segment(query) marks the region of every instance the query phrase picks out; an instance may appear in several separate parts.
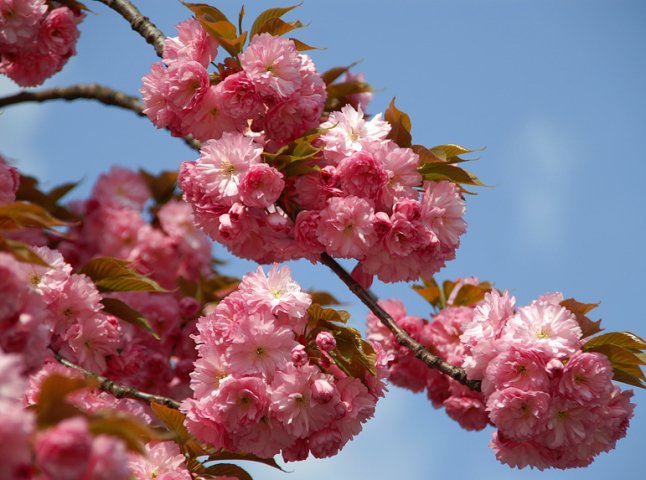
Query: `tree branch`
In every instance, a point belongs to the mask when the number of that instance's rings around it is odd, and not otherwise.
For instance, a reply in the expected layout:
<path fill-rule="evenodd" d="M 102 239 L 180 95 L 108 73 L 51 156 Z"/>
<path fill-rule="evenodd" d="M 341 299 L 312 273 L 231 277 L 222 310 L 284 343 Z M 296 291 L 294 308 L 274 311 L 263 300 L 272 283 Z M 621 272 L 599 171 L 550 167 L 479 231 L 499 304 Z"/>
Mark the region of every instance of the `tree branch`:
<path fill-rule="evenodd" d="M 52 100 L 59 100 L 72 101 L 80 99 L 87 99 L 97 101 L 105 105 L 118 107 L 129 110 L 140 116 L 145 116 L 144 112 L 144 106 L 138 98 L 99 84 L 94 83 L 92 84 L 79 84 L 66 87 L 59 87 L 34 91 L 22 91 L 15 94 L 4 97 L 0 97 L 0 108 L 21 103 L 32 102 L 40 103 Z M 200 150 L 201 144 L 190 136 L 182 137 L 187 146 L 195 150 Z"/>
<path fill-rule="evenodd" d="M 160 59 L 163 55 L 163 51 L 165 36 L 149 18 L 144 16 L 129 0 L 95 0 L 104 4 L 118 13 L 127 21 L 129 22 L 133 30 L 140 34 L 147 42 L 153 46 Z"/>
<path fill-rule="evenodd" d="M 130 398 L 146 402 L 147 404 L 156 403 L 161 404 L 167 407 L 175 409 L 179 409 L 180 403 L 170 398 L 156 395 L 140 391 L 134 388 L 120 385 L 107 378 L 87 370 L 71 362 L 54 351 L 54 356 L 58 362 L 67 367 L 77 370 L 94 379 L 99 382 L 99 389 L 113 395 L 118 398 Z"/>
<path fill-rule="evenodd" d="M 432 354 L 422 345 L 409 336 L 377 302 L 375 297 L 368 291 L 359 285 L 345 269 L 330 256 L 326 253 L 322 253 L 320 258 L 321 262 L 332 270 L 348 287 L 372 312 L 392 333 L 399 344 L 406 347 L 411 350 L 416 357 L 424 362 L 428 367 L 436 369 L 454 379 L 464 385 L 476 391 L 480 391 L 480 381 L 472 380 L 468 379 L 465 371 L 461 368 L 449 364 L 437 356 Z"/>

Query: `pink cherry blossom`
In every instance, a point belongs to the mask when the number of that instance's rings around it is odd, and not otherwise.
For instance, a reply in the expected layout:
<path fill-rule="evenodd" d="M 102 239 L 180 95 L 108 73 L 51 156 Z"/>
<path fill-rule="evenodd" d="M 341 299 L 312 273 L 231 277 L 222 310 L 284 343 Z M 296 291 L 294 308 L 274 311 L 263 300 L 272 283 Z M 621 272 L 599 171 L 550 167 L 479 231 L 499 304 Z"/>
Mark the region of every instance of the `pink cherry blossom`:
<path fill-rule="evenodd" d="M 203 29 L 200 23 L 196 19 L 191 19 L 181 22 L 176 27 L 178 33 L 178 37 L 170 37 L 165 40 L 163 54 L 164 61 L 167 65 L 171 65 L 176 62 L 181 62 L 196 61 L 206 68 L 210 62 L 214 60 L 217 54 L 218 45 L 216 40 Z"/>
<path fill-rule="evenodd" d="M 63 421 L 57 425 L 39 434 L 35 446 L 35 452 L 39 466 L 49 477 L 64 480 L 82 480 L 88 470 L 90 457 L 92 450 L 92 441 L 85 418 L 78 416 Z"/>
<path fill-rule="evenodd" d="M 1 156 L 0 159 L 0 205 L 11 203 L 15 201 L 15 194 L 18 188 L 20 181 L 20 175 L 17 169 L 5 163 Z"/>
<path fill-rule="evenodd" d="M 487 400 L 487 409 L 492 422 L 509 438 L 516 440 L 528 440 L 536 436 L 536 433 L 544 429 L 546 418 L 550 403 L 550 394 L 539 391 L 527 391 L 512 387 L 495 391 Z"/>
<path fill-rule="evenodd" d="M 251 166 L 242 179 L 240 186 L 240 198 L 245 205 L 252 207 L 264 208 L 269 206 L 276 202 L 283 191 L 285 184 L 282 174 L 274 168 L 264 163 L 259 163 Z"/>
<path fill-rule="evenodd" d="M 329 198 L 327 207 L 320 212 L 320 221 L 317 231 L 319 241 L 326 246 L 326 250 L 332 255 L 344 258 L 359 258 L 365 255 L 377 240 L 373 225 L 374 211 L 367 201 L 357 197 L 350 196 L 343 198 Z"/>

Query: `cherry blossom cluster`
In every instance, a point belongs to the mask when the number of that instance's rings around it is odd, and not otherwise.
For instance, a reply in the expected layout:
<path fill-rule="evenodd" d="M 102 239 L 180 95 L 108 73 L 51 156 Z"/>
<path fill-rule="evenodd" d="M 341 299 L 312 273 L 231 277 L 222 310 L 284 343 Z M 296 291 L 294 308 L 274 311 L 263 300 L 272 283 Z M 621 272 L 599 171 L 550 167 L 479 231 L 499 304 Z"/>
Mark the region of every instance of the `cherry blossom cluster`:
<path fill-rule="evenodd" d="M 550 467 L 565 468 L 587 466 L 597 454 L 613 449 L 617 440 L 625 436 L 634 406 L 630 401 L 633 391 L 623 391 L 612 382 L 613 368 L 606 356 L 600 353 L 582 351 L 582 331 L 574 314 L 561 305 L 564 297 L 559 293 L 545 295 L 514 312 L 514 297 L 492 291 L 476 309 L 473 321 L 460 337 L 465 353 L 464 367 L 471 378 L 481 379 L 490 421 L 497 427 L 491 445 L 500 461 L 519 468 L 530 466 L 542 469 Z"/>
<path fill-rule="evenodd" d="M 429 369 L 425 363 L 415 357 L 409 349 L 398 344 L 395 338 L 376 316 L 369 314 L 367 320 L 367 339 L 380 345 L 388 359 L 388 380 L 395 385 L 416 392 L 425 392 L 435 408 L 444 408 L 447 414 L 467 430 L 482 430 L 489 424 L 484 397 L 481 392 L 474 391 L 434 369 Z M 379 303 L 410 336 L 433 353 L 452 365 L 461 365 L 464 359 L 464 349 L 459 339 L 466 326 L 473 320 L 474 308 L 463 306 L 448 306 L 435 315 L 431 321 L 408 315 L 402 303 L 397 300 L 384 300 Z"/>
<path fill-rule="evenodd" d="M 605 354 L 583 351 L 582 331 L 574 314 L 561 305 L 564 297 L 559 293 L 544 295 L 527 306 L 515 310 L 515 299 L 506 292 L 492 290 L 478 303 L 470 307 L 450 305 L 435 315 L 432 322 L 408 316 L 399 301 L 386 301 L 381 304 L 409 334 L 432 352 L 453 365 L 463 366 L 470 380 L 482 380 L 482 392 L 470 391 L 453 380 L 425 370 L 425 365 L 396 343 L 395 339 L 372 315 L 368 317 L 368 340 L 380 343 L 388 357 L 389 379 L 395 384 L 414 391 L 426 390 L 435 407 L 444 406 L 448 415 L 457 420 L 464 429 L 479 430 L 490 424 L 496 427 L 491 445 L 500 461 L 518 468 L 529 466 L 540 469 L 581 467 L 590 464 L 597 454 L 613 449 L 617 441 L 625 435 L 634 407 L 630 400 L 633 391 L 622 391 L 613 381 L 613 367 Z"/>
<path fill-rule="evenodd" d="M 27 87 L 38 85 L 62 69 L 70 57 L 76 53 L 75 48 L 79 35 L 78 25 L 85 17 L 80 10 L 75 10 L 59 2 L 48 0 L 0 0 L 0 72 L 8 76 L 19 85 Z"/>
<path fill-rule="evenodd" d="M 182 136 L 190 134 L 200 141 L 219 138 L 224 132 L 264 132 L 268 149 L 277 148 L 318 125 L 326 97 L 325 86 L 309 57 L 298 52 L 293 41 L 265 33 L 254 36 L 248 46 L 238 57 L 237 61 L 229 58 L 219 65 L 219 72 L 210 75 L 207 69 L 218 53 L 218 43 L 205 32 L 197 20 L 191 19 L 177 25 L 178 36 L 166 40 L 163 52 L 163 61 L 153 65 L 150 73 L 144 76 L 141 90 L 146 107 L 145 112 L 157 127 L 170 129 L 174 135 Z"/>
<path fill-rule="evenodd" d="M 0 480 L 28 480 L 36 478 L 46 480 L 126 480 L 130 478 L 128 467 L 128 456 L 123 441 L 113 436 L 101 434 L 95 436 L 90 433 L 88 422 L 84 416 L 72 416 L 48 428 L 38 431 L 34 412 L 24 408 L 23 399 L 27 386 L 27 380 L 19 373 L 25 369 L 20 356 L 13 354 L 6 354 L 0 349 L 0 443 L 3 447 L 0 451 Z"/>
<path fill-rule="evenodd" d="M 187 415 L 186 424 L 190 432 L 210 446 L 235 451 L 245 451 L 267 458 L 281 452 L 286 461 L 303 460 L 310 454 L 318 458 L 335 455 L 352 437 L 361 431 L 363 423 L 373 415 L 378 397 L 382 395 L 383 386 L 379 378 L 369 374 L 364 378 L 356 378 L 345 373 L 334 363 L 331 354 L 336 348 L 336 338 L 327 331 L 319 331 L 314 335 L 306 328 L 309 322 L 308 309 L 312 300 L 292 278 L 288 267 L 278 268 L 275 264 L 266 276 L 262 268 L 244 277 L 238 290 L 228 296 L 209 314 L 199 319 L 195 338 L 199 355 L 191 381 L 194 397 L 183 402 L 182 409 Z"/>

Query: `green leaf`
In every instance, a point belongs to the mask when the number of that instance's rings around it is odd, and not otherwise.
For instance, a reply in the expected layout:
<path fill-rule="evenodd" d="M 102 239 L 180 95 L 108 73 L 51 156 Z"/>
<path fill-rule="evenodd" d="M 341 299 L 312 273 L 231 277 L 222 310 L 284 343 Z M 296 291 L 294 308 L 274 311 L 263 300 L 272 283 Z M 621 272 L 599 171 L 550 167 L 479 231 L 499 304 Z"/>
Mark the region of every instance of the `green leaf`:
<path fill-rule="evenodd" d="M 31 246 L 26 243 L 0 237 L 0 250 L 9 253 L 17 260 L 24 263 L 29 263 L 45 267 L 51 267 L 44 260 L 31 249 Z"/>
<path fill-rule="evenodd" d="M 384 119 L 391 125 L 391 130 L 388 136 L 388 138 L 394 141 L 398 145 L 403 148 L 411 147 L 412 141 L 411 132 L 411 124 L 410 117 L 405 113 L 399 110 L 395 105 L 395 99 L 394 97 L 384 115 Z"/>
<path fill-rule="evenodd" d="M 457 184 L 461 184 L 479 186 L 485 186 L 474 174 L 457 166 L 441 163 L 426 163 L 418 168 L 419 172 L 425 180 L 434 181 L 450 181 Z"/>
<path fill-rule="evenodd" d="M 137 272 L 129 267 L 129 262 L 111 257 L 99 257 L 89 261 L 81 268 L 79 272 L 88 276 L 93 280 L 100 292 L 138 291 L 161 292 L 168 292 L 153 280 Z"/>
<path fill-rule="evenodd" d="M 124 302 L 118 299 L 112 298 L 104 298 L 101 300 L 104 312 L 108 313 L 122 320 L 146 331 L 157 340 L 161 340 L 159 336 L 152 327 L 142 313 L 132 308 Z"/>
<path fill-rule="evenodd" d="M 240 466 L 233 464 L 223 463 L 219 463 L 221 464 L 212 465 L 204 469 L 200 474 L 202 476 L 212 477 L 221 476 L 227 476 L 236 478 L 240 480 L 253 480 L 250 474 Z"/>
<path fill-rule="evenodd" d="M 66 225 L 66 222 L 54 217 L 46 210 L 42 207 L 33 203 L 20 201 L 0 206 L 0 230 L 20 230 L 26 228 L 48 228 Z"/>
<path fill-rule="evenodd" d="M 613 345 L 630 349 L 641 350 L 646 349 L 646 341 L 634 334 L 629 332 L 610 332 L 591 338 L 585 343 L 584 348 L 590 348 L 602 345 Z"/>
<path fill-rule="evenodd" d="M 601 320 L 595 321 L 591 320 L 585 315 L 600 304 L 596 303 L 592 303 L 588 304 L 579 302 L 573 298 L 569 298 L 564 300 L 559 304 L 574 314 L 577 321 L 582 331 L 583 338 L 590 336 L 602 331 L 600 326 Z"/>
<path fill-rule="evenodd" d="M 263 11 L 254 21 L 250 30 L 250 38 L 252 38 L 257 34 L 268 30 L 262 30 L 263 26 L 269 21 L 275 19 L 279 19 L 285 14 L 289 12 L 302 5 L 302 1 L 301 3 L 288 7 L 277 8 L 273 8 Z"/>

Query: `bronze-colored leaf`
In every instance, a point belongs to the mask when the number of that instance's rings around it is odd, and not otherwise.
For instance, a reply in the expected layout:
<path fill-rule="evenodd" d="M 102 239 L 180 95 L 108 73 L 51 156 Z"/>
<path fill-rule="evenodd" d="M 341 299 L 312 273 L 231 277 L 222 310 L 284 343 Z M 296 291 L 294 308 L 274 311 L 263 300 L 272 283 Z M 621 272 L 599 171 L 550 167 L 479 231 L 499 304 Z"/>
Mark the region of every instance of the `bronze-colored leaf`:
<path fill-rule="evenodd" d="M 640 357 L 636 355 L 628 349 L 623 347 L 611 344 L 589 345 L 586 343 L 583 347 L 584 352 L 596 352 L 601 353 L 608 357 L 608 358 L 612 364 L 640 365 L 645 364 Z"/>
<path fill-rule="evenodd" d="M 48 228 L 66 225 L 66 222 L 54 217 L 46 210 L 42 207 L 33 203 L 20 201 L 9 204 L 0 206 L 0 230 L 20 230 L 26 228 Z"/>
<path fill-rule="evenodd" d="M 323 48 L 317 47 L 312 46 L 305 43 L 298 39 L 290 37 L 290 38 L 294 43 L 296 47 L 297 51 L 302 51 L 319 50 L 323 50 Z"/>
<path fill-rule="evenodd" d="M 190 437 L 187 429 L 184 424 L 186 416 L 181 412 L 175 409 L 170 408 L 154 402 L 150 406 L 157 417 L 169 430 L 175 434 L 177 442 L 181 444 L 185 444 Z"/>
<path fill-rule="evenodd" d="M 574 314 L 577 321 L 582 331 L 583 338 L 593 335 L 603 330 L 600 326 L 602 320 L 594 321 L 591 320 L 585 315 L 590 311 L 598 306 L 598 303 L 594 303 L 588 304 L 579 302 L 572 297 L 561 302 L 559 304 Z"/>
<path fill-rule="evenodd" d="M 411 147 L 412 142 L 411 131 L 411 124 L 410 117 L 405 113 L 399 110 L 395 105 L 395 99 L 394 97 L 384 115 L 384 119 L 391 125 L 391 130 L 388 136 L 388 138 L 394 141 L 398 145 L 403 148 Z"/>
<path fill-rule="evenodd" d="M 135 291 L 168 292 L 156 282 L 129 267 L 129 262 L 111 257 L 98 257 L 87 262 L 78 272 L 87 275 L 93 280 L 99 291 L 104 292 Z"/>
<path fill-rule="evenodd" d="M 252 38 L 257 34 L 268 30 L 262 30 L 263 26 L 269 21 L 274 19 L 278 19 L 287 13 L 302 5 L 302 1 L 301 3 L 288 7 L 277 8 L 273 8 L 263 11 L 254 21 L 250 30 L 250 38 Z"/>
<path fill-rule="evenodd" d="M 38 399 L 35 406 L 38 428 L 46 428 L 56 424 L 65 419 L 79 415 L 83 415 L 81 411 L 66 400 L 67 395 L 78 390 L 95 385 L 92 381 L 81 378 L 74 378 L 59 374 L 51 374 L 42 381 L 38 395 Z"/>
<path fill-rule="evenodd" d="M 274 458 L 262 458 L 249 453 L 235 452 L 231 452 L 224 450 L 217 453 L 210 455 L 209 458 L 204 461 L 204 463 L 209 463 L 213 461 L 231 460 L 250 461 L 264 464 L 285 472 L 276 461 Z"/>
<path fill-rule="evenodd" d="M 455 306 L 471 306 L 483 300 L 486 293 L 490 291 L 492 287 L 488 286 L 474 285 L 467 284 L 461 286 L 452 304 Z"/>
<path fill-rule="evenodd" d="M 89 423 L 89 430 L 94 435 L 104 434 L 114 436 L 122 440 L 126 445 L 129 450 L 144 455 L 145 451 L 144 444 L 153 440 L 167 440 L 171 439 L 168 435 L 159 432 L 153 429 L 134 416 L 125 413 L 120 411 L 104 411 L 99 414 L 92 416 Z"/>
<path fill-rule="evenodd" d="M 29 263 L 45 267 L 51 267 L 42 258 L 33 251 L 31 246 L 26 243 L 1 237 L 0 238 L 0 250 L 9 253 L 17 260 L 24 263 Z"/>
<path fill-rule="evenodd" d="M 277 36 L 283 35 L 297 29 L 305 27 L 300 21 L 286 22 L 279 18 L 275 18 L 265 22 L 258 33 L 268 33 L 272 35 Z"/>
<path fill-rule="evenodd" d="M 346 73 L 353 67 L 357 65 L 358 62 L 354 62 L 354 63 L 348 66 L 342 67 L 334 67 L 321 74 L 321 77 L 326 85 L 328 85 L 332 83 Z"/>
<path fill-rule="evenodd" d="M 216 39 L 219 43 L 228 53 L 234 57 L 240 53 L 246 39 L 246 34 L 237 35 L 235 25 L 231 23 L 223 13 L 215 7 L 206 4 L 186 3 L 182 3 L 193 12 L 196 19 L 209 34 Z"/>
<path fill-rule="evenodd" d="M 124 302 L 115 298 L 102 298 L 101 302 L 103 305 L 103 311 L 137 327 L 147 332 L 156 339 L 160 340 L 159 336 L 142 313 L 132 308 Z"/>
<path fill-rule="evenodd" d="M 308 309 L 308 314 L 310 318 L 310 323 L 315 326 L 320 322 L 324 322 L 347 323 L 351 315 L 347 311 L 331 309 L 332 308 L 324 308 L 317 304 L 312 304 Z"/>
<path fill-rule="evenodd" d="M 140 169 L 140 174 L 146 182 L 155 202 L 159 205 L 163 205 L 172 199 L 176 191 L 177 179 L 177 171 L 162 171 L 157 176 L 150 173 L 143 169 Z"/>
<path fill-rule="evenodd" d="M 633 333 L 627 332 L 611 332 L 599 335 L 590 339 L 584 344 L 584 348 L 586 349 L 602 345 L 613 345 L 629 349 L 640 350 L 646 349 L 646 341 Z"/>
<path fill-rule="evenodd" d="M 203 470 L 200 474 L 201 476 L 212 477 L 223 476 L 232 477 L 236 478 L 240 480 L 253 480 L 250 474 L 240 466 L 234 464 L 224 463 L 212 465 Z"/>
<path fill-rule="evenodd" d="M 341 302 L 338 300 L 331 294 L 325 291 L 309 291 L 307 292 L 312 298 L 312 303 L 320 305 L 341 305 Z"/>
<path fill-rule="evenodd" d="M 442 163 L 426 163 L 418 168 L 419 172 L 425 180 L 434 181 L 450 181 L 456 184 L 472 185 L 477 186 L 486 186 L 473 173 L 456 166 Z"/>
<path fill-rule="evenodd" d="M 440 300 L 441 296 L 439 287 L 434 279 L 429 280 L 423 280 L 424 285 L 413 285 L 412 287 L 415 291 L 417 293 L 430 303 L 433 307 L 437 308 L 441 308 L 440 304 Z"/>

